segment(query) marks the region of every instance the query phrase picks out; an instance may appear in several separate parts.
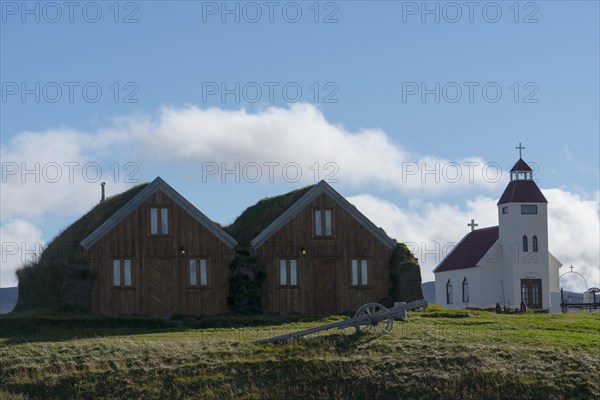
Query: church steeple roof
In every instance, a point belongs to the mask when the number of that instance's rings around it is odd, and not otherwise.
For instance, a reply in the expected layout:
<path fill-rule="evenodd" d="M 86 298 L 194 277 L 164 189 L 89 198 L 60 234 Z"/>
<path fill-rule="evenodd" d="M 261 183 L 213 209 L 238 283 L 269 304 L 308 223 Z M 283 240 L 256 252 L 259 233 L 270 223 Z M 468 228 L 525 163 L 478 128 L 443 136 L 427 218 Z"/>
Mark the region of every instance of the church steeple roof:
<path fill-rule="evenodd" d="M 515 164 L 510 171 L 510 172 L 521 171 L 528 171 L 528 172 L 532 171 L 532 170 L 526 162 L 521 158 L 519 158 L 519 159 Z"/>
<path fill-rule="evenodd" d="M 529 166 L 522 158 L 522 151 L 524 148 L 520 142 L 518 148 L 519 150 L 519 159 L 515 164 L 510 171 L 510 181 L 497 204 L 499 205 L 509 203 L 547 203 L 547 201 L 533 179 L 533 171 Z"/>

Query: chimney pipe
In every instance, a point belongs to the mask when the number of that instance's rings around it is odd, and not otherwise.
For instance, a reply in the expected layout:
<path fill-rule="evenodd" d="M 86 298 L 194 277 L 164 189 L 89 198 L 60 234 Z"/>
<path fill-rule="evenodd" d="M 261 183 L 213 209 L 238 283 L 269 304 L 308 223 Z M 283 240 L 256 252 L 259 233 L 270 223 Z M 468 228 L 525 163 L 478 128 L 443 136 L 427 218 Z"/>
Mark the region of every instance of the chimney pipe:
<path fill-rule="evenodd" d="M 104 202 L 105 200 L 105 182 L 102 182 L 101 185 L 101 198 L 100 203 Z"/>

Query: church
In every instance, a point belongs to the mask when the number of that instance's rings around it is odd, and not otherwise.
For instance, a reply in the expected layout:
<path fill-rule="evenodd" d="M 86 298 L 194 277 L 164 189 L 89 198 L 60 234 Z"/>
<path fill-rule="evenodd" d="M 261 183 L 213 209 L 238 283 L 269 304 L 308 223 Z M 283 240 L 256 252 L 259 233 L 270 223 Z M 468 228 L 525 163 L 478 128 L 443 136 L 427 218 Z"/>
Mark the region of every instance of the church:
<path fill-rule="evenodd" d="M 470 226 L 471 230 L 434 269 L 436 302 L 448 308 L 463 308 L 468 306 L 485 307 L 492 307 L 499 303 L 501 307 L 521 307 L 523 303 L 529 309 L 560 310 L 559 268 L 563 265 L 549 252 L 547 213 L 548 202 L 533 179 L 533 171 L 520 155 L 523 148 L 519 143 L 519 159 L 510 171 L 510 181 L 497 203 L 499 225 L 475 230 L 476 225 L 472 219 Z"/>

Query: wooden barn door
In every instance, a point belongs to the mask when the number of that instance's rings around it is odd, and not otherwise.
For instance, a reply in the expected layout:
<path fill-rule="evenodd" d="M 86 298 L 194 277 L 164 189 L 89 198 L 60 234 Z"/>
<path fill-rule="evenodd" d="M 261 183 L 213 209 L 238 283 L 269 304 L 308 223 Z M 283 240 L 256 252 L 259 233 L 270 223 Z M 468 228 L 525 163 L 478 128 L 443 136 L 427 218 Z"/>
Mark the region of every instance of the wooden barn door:
<path fill-rule="evenodd" d="M 146 270 L 145 270 L 147 294 L 146 300 L 147 304 L 147 311 L 149 315 L 154 315 L 161 316 L 173 314 L 173 260 L 166 258 L 149 258 L 146 262 Z"/>
<path fill-rule="evenodd" d="M 313 264 L 313 313 L 318 314 L 334 314 L 337 312 L 336 289 L 336 259 L 326 258 L 328 259 L 321 259 L 317 258 Z"/>

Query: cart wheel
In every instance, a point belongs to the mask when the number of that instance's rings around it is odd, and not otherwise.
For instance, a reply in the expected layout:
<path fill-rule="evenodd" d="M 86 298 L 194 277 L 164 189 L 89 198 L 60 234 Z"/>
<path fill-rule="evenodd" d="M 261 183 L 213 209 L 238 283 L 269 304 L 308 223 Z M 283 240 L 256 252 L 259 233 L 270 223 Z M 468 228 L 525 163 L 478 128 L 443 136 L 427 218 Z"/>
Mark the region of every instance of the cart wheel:
<path fill-rule="evenodd" d="M 355 315 L 355 325 L 357 332 L 361 334 L 366 333 L 371 333 L 382 334 L 391 332 L 393 325 L 393 318 L 389 310 L 379 303 L 368 303 L 359 308 Z"/>

